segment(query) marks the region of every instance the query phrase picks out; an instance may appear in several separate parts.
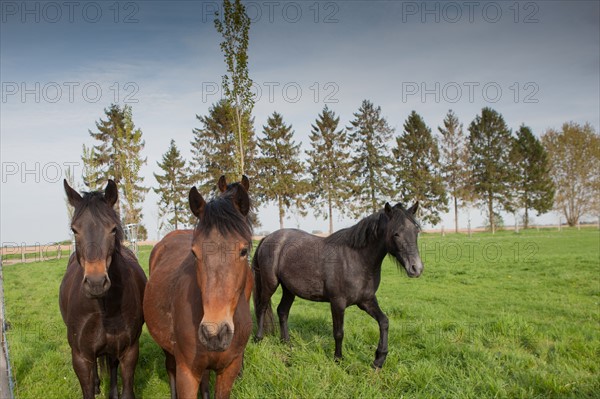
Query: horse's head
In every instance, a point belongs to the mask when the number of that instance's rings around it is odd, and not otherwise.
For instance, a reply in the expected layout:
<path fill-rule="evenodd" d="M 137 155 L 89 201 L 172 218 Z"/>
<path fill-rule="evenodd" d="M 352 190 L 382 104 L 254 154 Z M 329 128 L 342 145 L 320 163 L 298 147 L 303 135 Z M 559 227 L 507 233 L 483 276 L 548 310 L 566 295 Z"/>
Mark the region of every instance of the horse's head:
<path fill-rule="evenodd" d="M 251 273 L 248 262 L 251 243 L 251 229 L 246 217 L 250 208 L 250 201 L 247 190 L 248 182 L 246 177 L 246 184 L 241 184 L 230 191 L 227 187 L 222 195 L 207 203 L 194 186 L 190 191 L 189 196 L 190 208 L 199 220 L 193 234 L 192 253 L 195 261 L 197 283 L 202 294 L 203 317 L 199 326 L 198 339 L 211 351 L 222 351 L 227 349 L 233 337 L 234 331 L 233 317 L 240 298 L 244 295 L 247 279 L 247 273 Z"/>
<path fill-rule="evenodd" d="M 108 273 L 114 251 L 119 249 L 123 234 L 119 219 L 113 208 L 118 198 L 118 190 L 114 181 L 109 180 L 104 192 L 98 192 L 84 193 L 83 198 L 78 192 L 71 188 L 65 179 L 64 186 L 69 204 L 74 207 L 74 214 L 70 224 L 76 241 L 76 256 L 79 264 L 83 269 L 84 278 L 82 282 L 83 290 L 88 298 L 98 298 L 104 296 L 111 286 L 111 282 Z"/>
<path fill-rule="evenodd" d="M 387 217 L 386 232 L 385 236 L 387 251 L 405 268 L 406 272 L 409 277 L 419 277 L 423 270 L 423 264 L 420 257 L 417 242 L 418 233 L 420 232 L 420 227 L 414 216 L 418 208 L 418 201 L 411 208 L 406 209 L 399 203 L 392 207 L 389 203 L 385 203 L 384 212 Z"/>

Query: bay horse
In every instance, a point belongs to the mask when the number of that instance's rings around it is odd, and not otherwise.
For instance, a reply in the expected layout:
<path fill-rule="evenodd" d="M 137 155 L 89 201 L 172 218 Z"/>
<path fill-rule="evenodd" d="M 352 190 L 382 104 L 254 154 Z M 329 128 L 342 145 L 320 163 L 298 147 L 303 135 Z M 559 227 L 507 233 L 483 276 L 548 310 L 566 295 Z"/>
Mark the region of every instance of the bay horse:
<path fill-rule="evenodd" d="M 150 257 L 150 276 L 144 299 L 144 312 L 149 332 L 166 354 L 165 363 L 170 382 L 171 398 L 196 398 L 200 387 L 204 398 L 209 396 L 208 377 L 209 369 L 216 372 L 215 396 L 220 399 L 229 397 L 232 386 L 242 367 L 244 351 L 252 329 L 252 322 L 249 303 L 253 284 L 253 278 L 248 259 L 250 252 L 252 231 L 248 219 L 250 204 L 248 179 L 244 176 L 241 183 L 227 185 L 223 176 L 219 181 L 218 187 L 222 194 L 207 203 L 194 186 L 189 192 L 189 208 L 199 220 L 193 231 L 175 231 L 164 237 L 154 248 Z"/>
<path fill-rule="evenodd" d="M 384 209 L 365 218 L 352 227 L 340 230 L 325 238 L 315 236 L 297 229 L 281 229 L 267 236 L 259 243 L 251 265 L 255 276 L 253 299 L 258 326 L 255 340 L 263 339 L 266 318 L 268 327 L 272 326 L 271 298 L 278 286 L 282 286 L 282 297 L 277 310 L 282 341 L 289 342 L 289 335 L 287 322 L 290 309 L 296 296 L 312 301 L 330 302 L 333 322 L 333 332 L 335 343 L 335 360 L 342 359 L 342 349 L 344 314 L 346 307 L 357 305 L 379 323 L 380 337 L 373 364 L 375 369 L 383 367 L 388 351 L 388 319 L 379 306 L 376 295 L 380 282 L 382 262 L 387 254 L 404 267 L 409 277 L 419 277 L 424 269 L 418 252 L 417 239 L 420 227 L 415 218 L 418 202 L 407 210 L 399 203 L 393 206 L 386 202 Z"/>
<path fill-rule="evenodd" d="M 65 179 L 64 187 L 69 204 L 75 208 L 71 224 L 76 243 L 76 251 L 70 257 L 66 271 L 60 287 L 59 304 L 63 320 L 67 327 L 67 336 L 72 355 L 72 365 L 80 383 L 84 399 L 93 399 L 100 391 L 100 380 L 98 375 L 97 362 L 99 357 L 105 360 L 110 370 L 110 385 L 109 398 L 118 399 L 117 370 L 120 364 L 123 387 L 122 398 L 134 398 L 134 375 L 139 353 L 139 339 L 144 321 L 142 308 L 146 276 L 132 252 L 122 245 L 123 231 L 119 218 L 113 208 L 118 199 L 118 190 L 114 181 L 109 180 L 104 192 L 98 191 L 80 194 L 69 186 Z"/>

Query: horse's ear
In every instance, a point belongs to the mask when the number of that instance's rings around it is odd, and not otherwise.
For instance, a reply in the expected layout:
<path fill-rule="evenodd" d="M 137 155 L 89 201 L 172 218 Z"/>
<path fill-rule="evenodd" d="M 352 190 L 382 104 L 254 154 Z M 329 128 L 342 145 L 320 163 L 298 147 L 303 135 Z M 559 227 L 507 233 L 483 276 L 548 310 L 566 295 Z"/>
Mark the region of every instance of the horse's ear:
<path fill-rule="evenodd" d="M 64 187 L 67 197 L 68 201 L 71 206 L 75 207 L 79 204 L 82 199 L 81 195 L 75 190 L 71 188 L 66 179 L 64 179 Z"/>
<path fill-rule="evenodd" d="M 118 199 L 118 191 L 116 183 L 113 180 L 109 179 L 106 187 L 104 191 L 104 197 L 108 204 L 112 207 L 114 206 Z"/>
<path fill-rule="evenodd" d="M 225 175 L 223 175 L 219 178 L 218 182 L 218 186 L 219 190 L 221 193 L 225 192 L 227 188 L 227 184 Z"/>
<path fill-rule="evenodd" d="M 417 209 L 418 211 L 419 204 L 418 200 L 412 207 L 407 210 L 414 215 L 416 215 Z"/>
<path fill-rule="evenodd" d="M 247 216 L 249 212 L 250 208 L 250 200 L 247 192 L 242 190 L 236 190 L 235 197 L 233 198 L 234 206 L 239 210 L 242 215 Z"/>
<path fill-rule="evenodd" d="M 201 218 L 204 211 L 204 208 L 206 204 L 202 196 L 194 185 L 189 193 L 189 205 L 192 212 L 196 217 Z"/>
<path fill-rule="evenodd" d="M 249 180 L 247 176 L 246 175 L 242 175 L 242 176 L 241 184 L 248 193 L 249 190 Z"/>
<path fill-rule="evenodd" d="M 390 216 L 392 211 L 392 209 L 391 205 L 387 202 L 386 201 L 384 208 L 384 212 L 385 210 L 386 215 Z"/>

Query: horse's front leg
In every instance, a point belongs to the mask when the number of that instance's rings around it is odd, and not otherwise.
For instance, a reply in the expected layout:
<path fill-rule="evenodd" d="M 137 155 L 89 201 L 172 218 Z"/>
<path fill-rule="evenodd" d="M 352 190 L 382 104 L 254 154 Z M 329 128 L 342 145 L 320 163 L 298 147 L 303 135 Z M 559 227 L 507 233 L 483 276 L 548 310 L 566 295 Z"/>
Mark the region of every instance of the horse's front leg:
<path fill-rule="evenodd" d="M 131 399 L 135 398 L 134 391 L 134 378 L 135 370 L 137 363 L 139 355 L 139 341 L 135 341 L 121 356 L 120 359 L 121 369 L 121 373 L 123 382 L 122 399 Z"/>
<path fill-rule="evenodd" d="M 177 398 L 183 399 L 188 398 L 197 398 L 200 383 L 199 376 L 197 376 L 185 365 L 183 361 L 178 361 L 176 368 L 176 380 Z"/>
<path fill-rule="evenodd" d="M 83 397 L 85 399 L 94 399 L 95 395 L 95 379 L 94 377 L 96 365 L 95 361 L 87 358 L 81 353 L 73 349 L 72 350 L 72 364 L 81 386 Z"/>
<path fill-rule="evenodd" d="M 333 332 L 335 343 L 335 351 L 334 356 L 335 360 L 342 360 L 342 345 L 344 334 L 344 323 L 345 301 L 341 300 L 331 299 L 331 308 L 333 323 Z"/>
<path fill-rule="evenodd" d="M 215 399 L 226 399 L 230 397 L 231 390 L 234 383 L 242 367 L 243 360 L 243 356 L 240 355 L 228 366 L 217 374 L 216 380 L 215 391 Z"/>
<path fill-rule="evenodd" d="M 359 308 L 366 312 L 378 322 L 380 331 L 380 337 L 374 360 L 373 367 L 377 369 L 382 367 L 386 359 L 388 351 L 388 337 L 389 321 L 387 316 L 383 313 L 378 304 L 376 297 L 362 302 L 358 304 Z"/>

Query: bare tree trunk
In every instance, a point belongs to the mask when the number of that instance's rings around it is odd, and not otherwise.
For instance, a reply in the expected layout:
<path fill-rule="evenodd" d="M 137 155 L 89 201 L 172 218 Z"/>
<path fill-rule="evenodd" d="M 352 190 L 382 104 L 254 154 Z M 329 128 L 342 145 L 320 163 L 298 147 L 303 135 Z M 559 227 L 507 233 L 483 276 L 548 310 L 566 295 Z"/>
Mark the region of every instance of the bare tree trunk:
<path fill-rule="evenodd" d="M 236 111 L 238 130 L 239 147 L 240 163 L 241 174 L 239 175 L 245 175 L 244 154 L 243 141 L 241 125 L 241 118 L 240 114 L 239 105 L 236 106 Z M 237 176 L 240 177 L 242 176 Z"/>
<path fill-rule="evenodd" d="M 281 198 L 278 198 L 279 215 L 279 219 L 280 229 L 283 229 L 284 227 L 283 221 L 284 219 L 284 215 L 283 204 Z"/>
<path fill-rule="evenodd" d="M 524 229 L 527 229 L 529 224 L 528 207 L 527 202 L 525 205 L 524 223 Z"/>
<path fill-rule="evenodd" d="M 489 217 L 490 227 L 493 235 L 494 233 L 495 235 L 495 224 L 493 208 L 493 198 L 491 194 L 492 193 L 488 193 L 488 205 Z"/>
<path fill-rule="evenodd" d="M 457 198 L 458 197 L 454 196 L 454 202 L 455 224 L 455 233 L 458 233 L 458 207 L 457 202 L 458 204 Z"/>
<path fill-rule="evenodd" d="M 329 234 L 332 234 L 333 232 L 332 210 L 332 206 L 331 193 L 329 193 L 328 203 L 329 213 Z"/>

